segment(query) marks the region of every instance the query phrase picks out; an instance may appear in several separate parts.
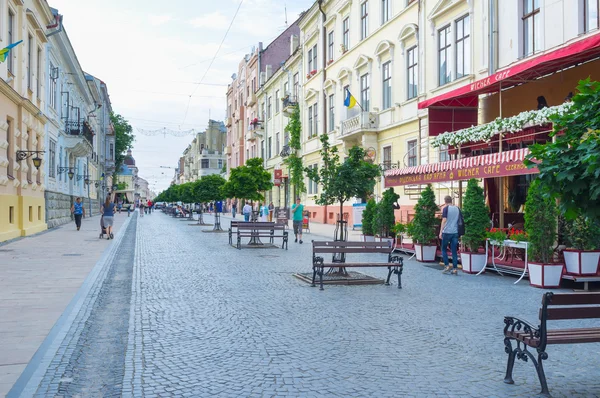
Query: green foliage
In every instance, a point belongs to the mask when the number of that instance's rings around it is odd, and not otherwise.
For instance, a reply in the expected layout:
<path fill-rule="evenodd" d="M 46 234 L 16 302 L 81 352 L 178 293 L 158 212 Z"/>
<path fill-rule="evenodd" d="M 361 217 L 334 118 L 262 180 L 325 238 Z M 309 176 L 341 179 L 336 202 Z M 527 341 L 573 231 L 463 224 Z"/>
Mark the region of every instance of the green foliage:
<path fill-rule="evenodd" d="M 193 183 L 193 187 L 195 202 L 201 203 L 224 200 L 225 196 L 223 192 L 223 187 L 227 181 L 219 175 L 215 174 L 205 176 Z"/>
<path fill-rule="evenodd" d="M 565 223 L 565 244 L 569 247 L 578 250 L 596 250 L 600 249 L 600 223 L 594 220 L 580 215 L 573 220 Z"/>
<path fill-rule="evenodd" d="M 318 169 L 314 169 L 306 168 L 305 171 L 310 179 L 322 185 L 323 189 L 317 198 L 316 203 L 322 205 L 329 205 L 338 202 L 340 205 L 340 213 L 342 213 L 343 203 L 354 197 L 364 198 L 372 194 L 376 182 L 375 178 L 380 176 L 381 172 L 378 166 L 365 161 L 365 150 L 357 146 L 352 147 L 347 158 L 342 162 L 340 162 L 337 147 L 331 147 L 329 143 L 329 138 L 327 134 L 323 134 L 320 138 L 322 144 L 322 148 L 320 152 L 324 166 Z"/>
<path fill-rule="evenodd" d="M 178 185 L 178 189 L 177 190 L 179 198 L 175 201 L 180 201 L 184 203 L 195 203 L 194 181 L 182 184 Z"/>
<path fill-rule="evenodd" d="M 392 231 L 396 236 L 403 234 L 407 231 L 407 225 L 403 224 L 400 221 L 393 226 Z"/>
<path fill-rule="evenodd" d="M 395 224 L 394 205 L 399 198 L 399 195 L 395 193 L 393 188 L 390 188 L 383 193 L 382 200 L 377 205 L 374 223 L 378 232 L 380 237 L 387 237 L 394 236 L 393 229 Z"/>
<path fill-rule="evenodd" d="M 415 215 L 413 220 L 407 225 L 407 233 L 417 244 L 427 245 L 435 241 L 436 237 L 435 228 L 439 221 L 436 217 L 438 209 L 435 199 L 435 194 L 430 183 L 425 190 L 421 194 L 421 196 L 414 208 L 415 210 Z"/>
<path fill-rule="evenodd" d="M 118 192 L 119 191 L 126 190 L 128 186 L 129 185 L 125 182 L 119 182 L 116 184 Z"/>
<path fill-rule="evenodd" d="M 111 113 L 110 120 L 114 127 L 115 131 L 115 165 L 117 172 L 122 165 L 128 149 L 132 147 L 135 140 L 132 127 L 125 118 L 118 114 Z"/>
<path fill-rule="evenodd" d="M 296 105 L 284 130 L 290 134 L 289 148 L 290 146 L 290 155 L 282 162 L 287 165 L 290 171 L 290 183 L 295 187 L 297 192 L 306 192 L 306 187 L 304 181 L 304 167 L 301 157 L 298 155 L 301 148 L 301 130 L 302 126 L 301 123 L 299 106 Z"/>
<path fill-rule="evenodd" d="M 539 180 L 535 180 L 531 185 L 529 189 L 526 203 L 525 222 L 525 229 L 529 237 L 529 244 L 528 248 L 529 260 L 533 262 L 548 263 L 552 262 L 553 252 L 553 247 L 556 237 L 557 218 L 558 216 L 557 207 L 554 199 L 548 196 L 543 194 L 543 185 Z"/>
<path fill-rule="evenodd" d="M 372 236 L 375 234 L 374 220 L 376 209 L 376 202 L 372 197 L 367 203 L 365 210 L 363 211 L 362 220 L 362 231 L 363 235 L 367 235 Z"/>
<path fill-rule="evenodd" d="M 462 241 L 466 246 L 470 252 L 477 252 L 479 248 L 484 245 L 487 235 L 487 230 L 490 226 L 489 212 L 485 204 L 485 198 L 484 191 L 475 178 L 468 181 L 467 187 L 463 201 L 463 214 L 465 226 L 465 234 L 462 238 Z"/>
<path fill-rule="evenodd" d="M 555 115 L 551 117 L 554 127 L 555 142 L 530 146 L 531 153 L 525 163 L 530 167 L 537 166 L 540 172 L 539 177 L 545 196 L 560 198 L 560 207 L 566 218 L 573 221 L 580 214 L 593 220 L 600 221 L 600 82 L 592 82 L 589 78 L 579 82 L 578 89 L 579 93 L 573 97 L 573 106 L 570 112 L 563 115 Z M 562 136 L 556 133 L 563 131 Z"/>
<path fill-rule="evenodd" d="M 262 192 L 272 189 L 271 174 L 264 170 L 263 161 L 260 157 L 247 160 L 246 165 L 231 169 L 229 180 L 223 186 L 223 193 L 225 197 L 232 198 L 245 199 L 255 201 L 264 199 Z"/>

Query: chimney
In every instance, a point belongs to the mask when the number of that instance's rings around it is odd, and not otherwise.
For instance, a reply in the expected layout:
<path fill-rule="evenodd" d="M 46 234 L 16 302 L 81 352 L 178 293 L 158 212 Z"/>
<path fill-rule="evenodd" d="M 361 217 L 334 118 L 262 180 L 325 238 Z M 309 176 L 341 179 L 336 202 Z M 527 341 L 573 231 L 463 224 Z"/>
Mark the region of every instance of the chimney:
<path fill-rule="evenodd" d="M 265 73 L 266 77 L 265 82 L 269 80 L 271 78 L 272 74 L 272 69 L 273 71 L 272 65 L 266 65 L 265 69 Z"/>
<path fill-rule="evenodd" d="M 290 56 L 293 55 L 299 46 L 299 37 L 296 35 L 291 35 L 290 40 Z"/>

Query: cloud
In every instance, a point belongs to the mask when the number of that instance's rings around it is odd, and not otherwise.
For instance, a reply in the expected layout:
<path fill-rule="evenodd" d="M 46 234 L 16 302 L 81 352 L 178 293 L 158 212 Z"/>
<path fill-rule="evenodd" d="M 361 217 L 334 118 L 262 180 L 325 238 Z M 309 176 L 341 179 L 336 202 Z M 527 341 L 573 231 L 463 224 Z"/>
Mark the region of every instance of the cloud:
<path fill-rule="evenodd" d="M 229 26 L 230 20 L 224 15 L 217 11 L 217 12 L 203 15 L 205 16 L 195 18 L 189 21 L 191 25 L 197 28 L 206 28 L 218 30 L 225 30 Z"/>
<path fill-rule="evenodd" d="M 173 19 L 172 15 L 149 15 L 147 18 L 149 22 L 152 26 L 159 26 L 164 25 L 172 21 Z"/>

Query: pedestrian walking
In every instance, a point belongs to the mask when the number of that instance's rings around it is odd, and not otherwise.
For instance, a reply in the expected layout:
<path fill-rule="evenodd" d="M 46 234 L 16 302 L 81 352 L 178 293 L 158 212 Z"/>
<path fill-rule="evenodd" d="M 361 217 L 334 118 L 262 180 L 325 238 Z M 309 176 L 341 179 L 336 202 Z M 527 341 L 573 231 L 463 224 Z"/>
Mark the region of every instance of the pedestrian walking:
<path fill-rule="evenodd" d="M 147 201 L 148 214 L 151 214 L 153 209 L 153 205 L 154 205 L 152 201 L 150 200 Z"/>
<path fill-rule="evenodd" d="M 80 197 L 77 197 L 71 208 L 71 211 L 74 216 L 75 221 L 76 225 L 77 231 L 79 231 L 81 227 L 81 221 L 83 216 L 84 218 L 85 214 L 85 209 L 82 202 Z"/>
<path fill-rule="evenodd" d="M 439 237 L 442 241 L 441 246 L 442 256 L 445 268 L 444 268 L 443 273 L 448 274 L 458 275 L 457 260 L 458 260 L 457 251 L 459 236 L 459 227 L 460 209 L 452 204 L 452 196 L 446 196 L 444 200 L 445 202 L 445 206 L 442 211 L 442 220 Z M 448 244 L 450 244 L 452 256 L 452 268 L 449 264 L 447 249 Z"/>
<path fill-rule="evenodd" d="M 271 201 L 268 207 L 269 213 L 269 222 L 272 222 L 273 218 L 274 209 L 274 205 Z"/>
<path fill-rule="evenodd" d="M 115 204 L 111 200 L 110 195 L 107 195 L 106 199 L 100 210 L 103 216 L 105 226 L 107 230 L 107 240 L 115 238 L 112 231 L 113 227 L 114 219 Z"/>
<path fill-rule="evenodd" d="M 234 199 L 232 202 L 231 206 L 232 218 L 234 218 L 234 220 L 236 215 L 237 209 L 237 199 Z"/>
<path fill-rule="evenodd" d="M 121 201 L 119 201 L 117 205 L 117 209 L 119 214 L 121 213 L 122 207 L 123 205 Z"/>
<path fill-rule="evenodd" d="M 297 196 L 296 202 L 291 209 L 292 213 L 293 227 L 295 238 L 295 242 L 303 243 L 302 238 L 302 227 L 304 207 L 301 203 L 301 199 Z"/>
<path fill-rule="evenodd" d="M 249 202 L 246 202 L 243 208 L 243 211 L 244 219 L 246 222 L 250 221 L 250 217 L 252 212 L 252 207 Z"/>
<path fill-rule="evenodd" d="M 269 213 L 269 209 L 265 201 L 262 206 L 260 208 L 260 221 L 263 222 L 267 222 L 268 220 Z"/>
<path fill-rule="evenodd" d="M 144 202 L 140 200 L 139 203 L 139 207 L 140 217 L 143 217 L 144 215 Z"/>
<path fill-rule="evenodd" d="M 127 208 L 127 214 L 129 218 L 130 216 L 132 204 L 130 203 L 126 204 L 128 205 Z"/>

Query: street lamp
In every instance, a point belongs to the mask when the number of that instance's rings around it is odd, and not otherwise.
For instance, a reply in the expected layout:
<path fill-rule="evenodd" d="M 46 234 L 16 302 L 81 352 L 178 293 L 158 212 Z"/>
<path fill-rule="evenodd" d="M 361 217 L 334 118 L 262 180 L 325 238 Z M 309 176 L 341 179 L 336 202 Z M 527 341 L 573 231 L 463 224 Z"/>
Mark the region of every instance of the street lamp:
<path fill-rule="evenodd" d="M 70 180 L 73 180 L 75 174 L 73 170 L 70 169 L 67 174 Z"/>
<path fill-rule="evenodd" d="M 19 162 L 28 158 L 34 155 L 36 156 L 32 159 L 33 164 L 36 169 L 39 169 L 43 160 L 38 155 L 41 154 L 45 153 L 45 151 L 26 151 L 18 150 L 16 153 L 16 160 Z"/>

